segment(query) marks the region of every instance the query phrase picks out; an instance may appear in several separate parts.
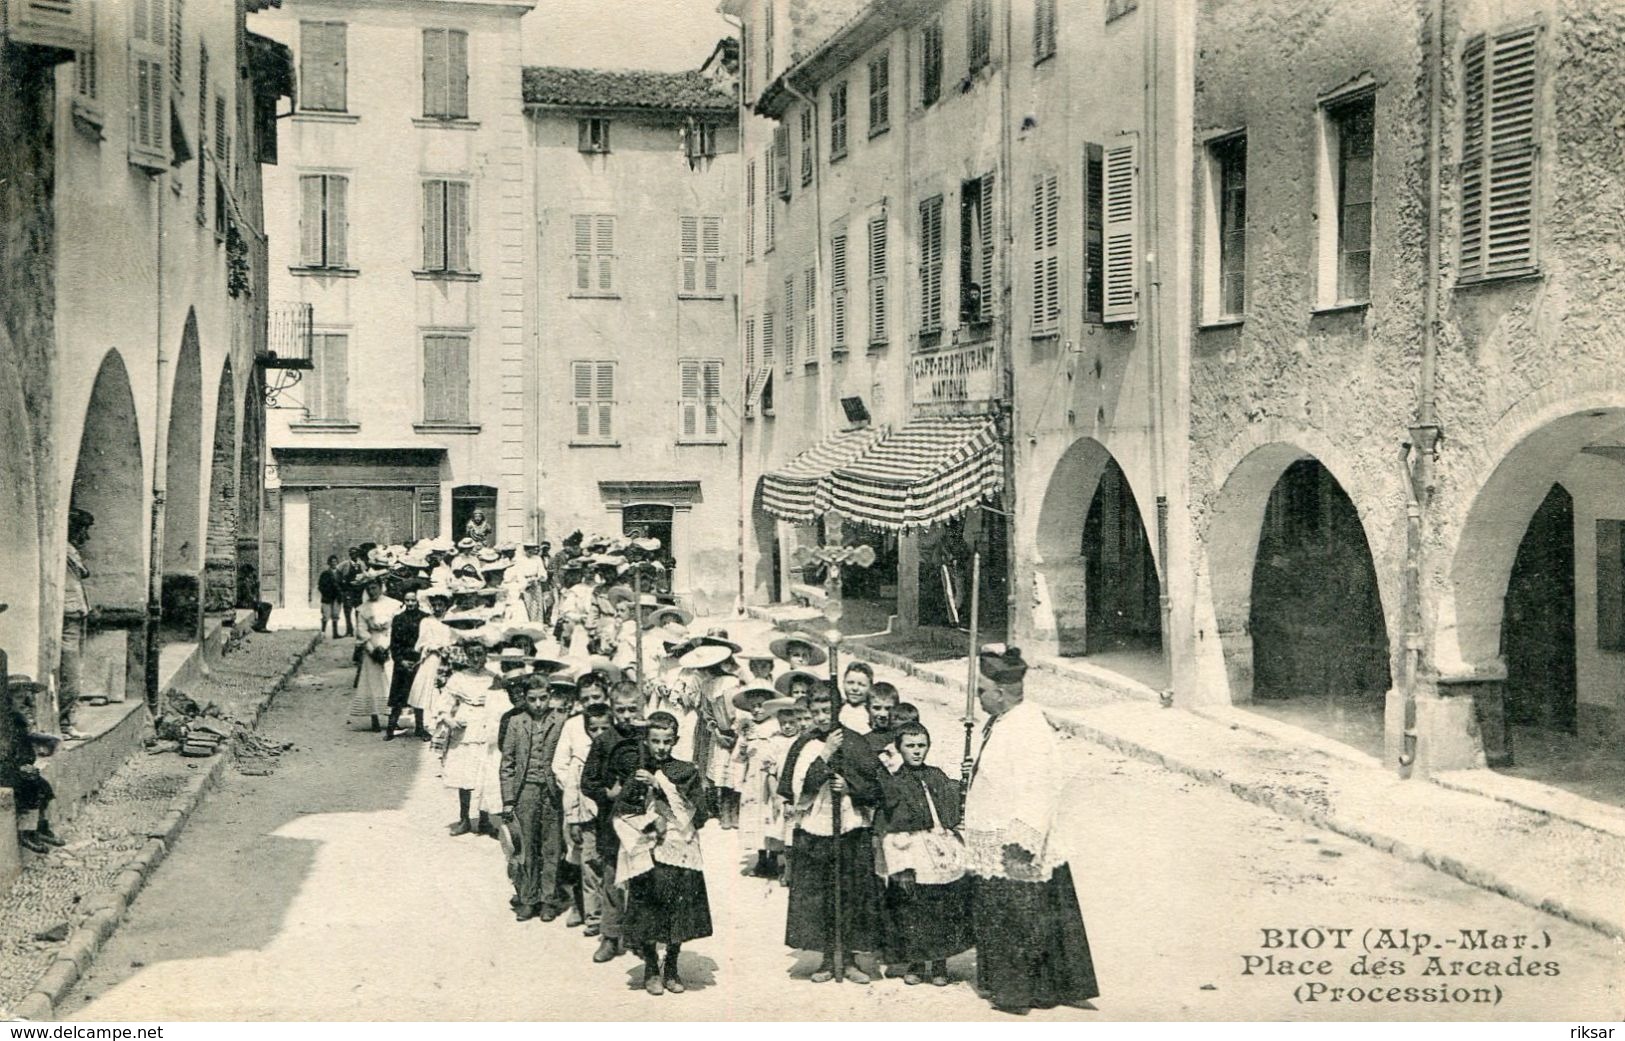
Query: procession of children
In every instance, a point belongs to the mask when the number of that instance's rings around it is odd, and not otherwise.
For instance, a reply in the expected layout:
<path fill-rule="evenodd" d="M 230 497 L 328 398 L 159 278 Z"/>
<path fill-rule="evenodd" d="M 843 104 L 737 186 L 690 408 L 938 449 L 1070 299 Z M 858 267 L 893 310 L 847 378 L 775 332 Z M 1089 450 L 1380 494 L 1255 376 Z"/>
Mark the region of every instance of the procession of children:
<path fill-rule="evenodd" d="M 660 562 L 653 540 L 584 538 L 577 532 L 555 558 L 539 543 L 504 552 L 464 542 L 362 550 L 355 680 L 350 719 L 395 740 L 403 712 L 413 711 L 410 735 L 429 742 L 458 810 L 450 836 L 488 836 L 500 842 L 517 922 L 558 920 L 598 941 L 590 958 L 599 964 L 629 953 L 643 962 L 641 986 L 651 995 L 685 992 L 684 946 L 712 935 L 714 917 L 701 842 L 736 839 L 743 874 L 788 889 L 785 944 L 818 957 L 810 981 L 867 984 L 882 974 L 910 985 L 950 986 L 949 960 L 976 944 L 971 854 L 961 836 L 963 784 L 927 762 L 933 742 L 917 711 L 860 661 L 835 676 L 822 642 L 798 633 L 772 640 L 766 654 L 750 654 L 723 629 L 693 630 L 690 612 L 633 587 Z M 1084 945 L 1087 978 L 1056 999 L 1078 1004 L 1096 993 Z M 990 993 L 995 1006 L 1019 1013 L 1044 1002 L 1018 1007 Z M 533 561 L 514 582 L 514 559 Z"/>

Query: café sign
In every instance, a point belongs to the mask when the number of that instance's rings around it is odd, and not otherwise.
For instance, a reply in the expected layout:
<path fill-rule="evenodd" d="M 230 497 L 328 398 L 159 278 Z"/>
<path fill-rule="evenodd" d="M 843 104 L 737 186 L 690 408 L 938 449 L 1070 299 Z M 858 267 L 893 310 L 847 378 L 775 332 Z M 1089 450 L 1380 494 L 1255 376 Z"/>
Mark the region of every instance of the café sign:
<path fill-rule="evenodd" d="M 938 405 L 991 400 L 996 397 L 997 354 L 994 341 L 915 356 L 912 360 L 912 404 L 917 405 Z"/>

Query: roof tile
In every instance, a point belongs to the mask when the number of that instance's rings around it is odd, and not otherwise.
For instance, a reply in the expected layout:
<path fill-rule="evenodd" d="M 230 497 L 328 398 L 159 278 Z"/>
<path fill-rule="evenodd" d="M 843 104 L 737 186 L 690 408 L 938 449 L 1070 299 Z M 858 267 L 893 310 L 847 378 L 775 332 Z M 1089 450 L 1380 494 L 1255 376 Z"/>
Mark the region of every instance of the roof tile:
<path fill-rule="evenodd" d="M 721 89 L 697 71 L 663 72 L 648 70 L 603 70 L 548 66 L 534 66 L 523 69 L 523 99 L 525 103 L 587 108 L 639 109 L 683 112 L 734 113 L 737 102 L 733 95 Z"/>

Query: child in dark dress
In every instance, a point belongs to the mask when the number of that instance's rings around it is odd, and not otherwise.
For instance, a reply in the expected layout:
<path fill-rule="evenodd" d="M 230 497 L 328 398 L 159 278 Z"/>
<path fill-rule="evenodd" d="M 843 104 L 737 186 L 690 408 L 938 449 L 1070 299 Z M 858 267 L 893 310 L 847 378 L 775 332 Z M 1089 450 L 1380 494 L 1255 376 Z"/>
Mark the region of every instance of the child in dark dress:
<path fill-rule="evenodd" d="M 968 887 L 962 845 L 957 833 L 962 811 L 959 787 L 939 769 L 924 763 L 931 744 L 929 732 L 918 722 L 903 724 L 894 731 L 898 756 L 889 758 L 874 826 L 881 837 L 877 870 L 886 880 L 884 904 L 887 933 L 884 960 L 891 965 L 906 965 L 904 983 L 915 986 L 928 979 L 937 987 L 949 984 L 947 959 L 970 948 Z"/>
<path fill-rule="evenodd" d="M 615 806 L 615 829 L 621 840 L 616 878 L 626 886 L 627 902 L 622 928 L 625 945 L 641 953 L 645 964 L 644 988 L 649 994 L 682 993 L 686 988 L 677 971 L 682 943 L 712 935 L 712 929 L 698 831 L 705 821 L 704 780 L 693 764 L 671 758 L 679 733 L 678 721 L 668 712 L 654 712 L 648 717 L 642 764 L 623 786 Z M 660 961 L 658 946 L 665 944 L 664 965 Z"/>

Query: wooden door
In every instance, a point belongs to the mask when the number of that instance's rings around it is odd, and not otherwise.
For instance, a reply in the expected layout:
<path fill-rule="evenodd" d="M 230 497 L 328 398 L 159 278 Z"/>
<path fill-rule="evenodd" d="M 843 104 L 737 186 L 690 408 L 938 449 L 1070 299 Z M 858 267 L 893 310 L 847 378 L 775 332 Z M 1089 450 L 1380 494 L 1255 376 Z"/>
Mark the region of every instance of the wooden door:
<path fill-rule="evenodd" d="M 414 488 L 330 488 L 313 490 L 310 494 L 310 603 L 320 602 L 316 582 L 330 555 L 345 559 L 349 547 L 370 541 L 382 546 L 399 543 L 408 545 L 416 540 L 416 498 Z"/>

